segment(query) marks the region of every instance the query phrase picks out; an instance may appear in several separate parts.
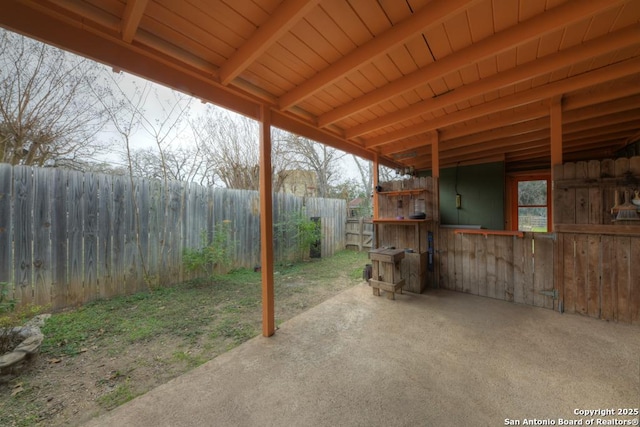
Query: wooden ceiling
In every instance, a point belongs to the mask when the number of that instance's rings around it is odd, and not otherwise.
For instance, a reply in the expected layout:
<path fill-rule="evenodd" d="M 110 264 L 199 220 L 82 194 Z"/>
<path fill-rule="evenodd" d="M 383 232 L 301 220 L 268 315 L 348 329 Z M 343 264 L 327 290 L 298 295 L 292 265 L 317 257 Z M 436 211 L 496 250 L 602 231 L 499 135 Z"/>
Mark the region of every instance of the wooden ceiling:
<path fill-rule="evenodd" d="M 270 105 L 276 126 L 373 160 L 376 153 L 382 164 L 428 169 L 432 167 L 432 142 L 437 141 L 440 167 L 461 163 L 505 160 L 511 169 L 550 166 L 550 107 L 561 103 L 564 160 L 583 160 L 611 156 L 630 142 L 640 140 L 640 0 L 112 0 L 3 0 L 0 25 L 9 29 L 84 55 L 257 119 L 260 105 Z"/>

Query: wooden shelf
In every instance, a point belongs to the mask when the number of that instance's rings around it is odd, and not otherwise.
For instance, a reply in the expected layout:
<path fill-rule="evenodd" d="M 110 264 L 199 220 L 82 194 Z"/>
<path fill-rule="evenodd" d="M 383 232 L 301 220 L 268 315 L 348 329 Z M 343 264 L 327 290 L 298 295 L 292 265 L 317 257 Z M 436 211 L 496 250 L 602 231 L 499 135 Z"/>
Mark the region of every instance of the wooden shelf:
<path fill-rule="evenodd" d="M 373 223 L 388 224 L 409 225 L 413 225 L 427 222 L 432 220 L 428 218 L 426 219 L 406 219 L 386 218 L 380 218 L 376 219 L 373 219 Z"/>
<path fill-rule="evenodd" d="M 477 234 L 486 236 L 491 235 L 516 236 L 520 238 L 524 238 L 524 232 L 518 231 L 493 230 L 476 229 L 455 229 L 454 232 L 456 234 Z"/>
<path fill-rule="evenodd" d="M 400 190 L 386 191 L 378 192 L 378 195 L 390 196 L 407 195 L 417 195 L 426 191 L 426 189 L 409 189 L 405 190 Z"/>

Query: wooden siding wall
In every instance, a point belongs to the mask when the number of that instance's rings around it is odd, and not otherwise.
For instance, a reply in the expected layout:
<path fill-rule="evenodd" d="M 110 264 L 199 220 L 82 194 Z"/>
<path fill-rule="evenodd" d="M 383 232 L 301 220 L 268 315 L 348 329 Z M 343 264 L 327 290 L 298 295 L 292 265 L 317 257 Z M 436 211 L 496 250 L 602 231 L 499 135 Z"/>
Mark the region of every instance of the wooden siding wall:
<path fill-rule="evenodd" d="M 437 255 L 440 287 L 453 290 L 572 313 L 576 313 L 605 320 L 636 324 L 640 323 L 640 225 L 616 224 L 611 213 L 616 189 L 621 196 L 627 190 L 631 196 L 640 188 L 640 157 L 611 160 L 569 163 L 554 168 L 554 233 L 523 233 L 525 237 L 455 233 L 453 229 L 439 228 Z M 557 301 L 540 292 L 557 290 Z"/>
<path fill-rule="evenodd" d="M 524 304 L 554 309 L 554 303 L 551 297 L 543 295 L 540 291 L 553 290 L 554 268 L 554 242 L 549 235 L 534 233 L 524 233 L 524 237 L 496 235 L 484 235 L 457 233 L 452 229 L 440 228 L 437 253 L 439 269 L 439 284 L 442 288 Z"/>
<path fill-rule="evenodd" d="M 556 282 L 565 311 L 578 313 L 598 318 L 629 323 L 640 323 L 640 222 L 635 225 L 630 222 L 617 223 L 611 209 L 615 203 L 615 192 L 618 191 L 623 203 L 625 191 L 631 198 L 640 188 L 640 156 L 628 158 L 608 159 L 597 161 L 566 163 L 554 169 L 554 223 L 557 233 L 558 264 L 556 274 Z"/>
<path fill-rule="evenodd" d="M 12 294 L 23 304 L 30 303 L 50 306 L 55 309 L 78 305 L 91 300 L 146 290 L 149 280 L 165 285 L 190 278 L 183 270 L 181 261 L 184 248 L 197 248 L 201 246 L 201 233 L 213 234 L 214 224 L 231 219 L 233 237 L 235 241 L 234 266 L 251 268 L 259 263 L 259 195 L 256 191 L 214 189 L 172 181 L 165 187 L 163 182 L 143 179 L 131 180 L 127 177 L 102 175 L 55 169 L 44 169 L 0 164 L 0 282 L 10 282 Z M 346 201 L 342 200 L 322 199 L 306 199 L 286 194 L 274 194 L 274 224 L 285 220 L 289 212 L 302 209 L 305 204 L 307 215 L 321 217 L 322 227 L 322 256 L 329 256 L 345 246 Z M 293 243 L 292 236 L 282 235 L 273 240 L 276 261 L 281 261 Z"/>
<path fill-rule="evenodd" d="M 411 190 L 424 190 L 421 194 L 396 194 L 385 197 L 378 197 L 378 218 L 394 218 L 400 215 L 407 218 L 412 214 L 423 210 L 416 208 L 417 201 L 421 199 L 424 204 L 424 211 L 429 219 L 434 219 L 436 214 L 434 194 L 434 179 L 431 177 L 418 177 L 400 181 L 381 182 L 382 192 L 399 192 Z M 398 204 L 401 200 L 402 208 L 398 209 Z"/>
<path fill-rule="evenodd" d="M 559 294 L 564 307 L 564 312 L 577 313 L 601 319 L 626 323 L 640 323 L 640 236 L 619 236 L 599 234 L 558 233 L 558 265 L 556 274 Z"/>
<path fill-rule="evenodd" d="M 629 192 L 632 198 L 635 190 L 640 190 L 640 156 L 629 158 L 610 159 L 599 161 L 565 163 L 554 168 L 554 184 L 553 211 L 555 224 L 572 224 L 611 225 L 614 218 L 610 210 L 614 205 L 615 190 L 617 190 L 622 198 L 625 191 Z"/>

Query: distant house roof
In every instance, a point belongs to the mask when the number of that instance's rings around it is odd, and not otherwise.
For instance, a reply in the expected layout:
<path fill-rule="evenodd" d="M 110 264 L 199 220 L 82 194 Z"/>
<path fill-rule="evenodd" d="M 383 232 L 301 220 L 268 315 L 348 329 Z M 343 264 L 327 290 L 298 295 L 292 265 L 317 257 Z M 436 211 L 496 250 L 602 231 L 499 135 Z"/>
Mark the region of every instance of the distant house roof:
<path fill-rule="evenodd" d="M 352 200 L 348 203 L 348 208 L 352 209 L 359 208 L 362 204 L 364 200 L 361 198 L 359 197 Z"/>

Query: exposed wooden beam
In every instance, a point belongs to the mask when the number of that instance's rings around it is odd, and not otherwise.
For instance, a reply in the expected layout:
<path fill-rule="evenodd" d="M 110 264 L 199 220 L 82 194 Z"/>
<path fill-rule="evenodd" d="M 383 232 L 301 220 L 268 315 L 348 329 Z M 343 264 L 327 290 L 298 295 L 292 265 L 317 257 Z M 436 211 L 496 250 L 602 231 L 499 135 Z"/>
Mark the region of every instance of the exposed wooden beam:
<path fill-rule="evenodd" d="M 602 114 L 619 112 L 637 108 L 640 104 L 640 95 L 633 95 L 633 88 L 640 94 L 640 85 L 634 83 L 640 79 L 639 75 L 636 79 L 631 79 L 627 85 L 621 87 L 617 86 L 611 90 L 600 90 L 586 94 L 566 96 L 563 100 L 563 119 L 565 124 L 577 121 L 601 116 Z M 485 120 L 471 123 L 466 126 L 449 127 L 439 130 L 440 141 L 447 141 L 469 136 L 473 138 L 484 139 L 483 134 L 489 135 L 495 132 L 500 133 L 502 128 L 510 133 L 511 127 L 516 133 L 529 127 L 528 123 L 542 118 L 548 123 L 549 106 L 545 103 L 541 104 L 523 111 L 506 111 L 498 117 L 484 118 Z M 396 144 L 385 146 L 380 149 L 382 154 L 397 152 L 392 150 Z"/>
<path fill-rule="evenodd" d="M 296 24 L 303 17 L 316 6 L 319 0 L 284 0 L 271 15 L 268 20 L 257 29 L 254 33 L 220 68 L 219 72 L 220 80 L 223 85 L 227 85 L 236 77 L 248 67 L 270 47 Z"/>
<path fill-rule="evenodd" d="M 260 212 L 261 268 L 262 284 L 262 326 L 263 336 L 267 337 L 272 336 L 275 332 L 274 293 L 274 265 L 273 242 L 272 172 L 271 155 L 272 146 L 271 141 L 271 124 L 270 109 L 264 105 L 260 110 L 260 166 L 259 170 Z"/>
<path fill-rule="evenodd" d="M 636 110 L 640 107 L 640 95 L 633 95 L 607 102 L 595 104 L 580 108 L 569 109 L 565 104 L 571 102 L 572 97 L 568 97 L 563 100 L 563 117 L 564 123 L 571 123 L 600 117 L 606 115 L 631 111 Z M 574 103 L 571 107 L 575 107 Z"/>
<path fill-rule="evenodd" d="M 549 107 L 546 101 L 535 105 L 530 105 L 525 109 L 521 111 L 510 110 L 502 112 L 499 117 L 483 117 L 482 121 L 478 120 L 465 126 L 449 127 L 443 129 L 439 129 L 439 133 L 441 141 L 450 140 L 478 133 L 489 131 L 516 123 L 520 123 L 535 120 L 542 118 L 548 118 Z"/>
<path fill-rule="evenodd" d="M 416 125 L 410 126 L 403 129 L 365 140 L 365 147 L 370 148 L 382 145 L 415 135 L 434 130 L 463 121 L 505 110 L 546 98 L 550 98 L 563 95 L 565 93 L 596 85 L 603 82 L 636 73 L 640 66 L 640 58 L 632 58 L 607 67 L 555 82 L 549 84 L 501 98 L 478 106 L 469 108 Z"/>
<path fill-rule="evenodd" d="M 141 20 L 148 3 L 148 0 L 127 0 L 127 2 L 122 20 L 122 39 L 127 43 L 131 43 L 133 39 Z"/>
<path fill-rule="evenodd" d="M 567 113 L 563 107 L 563 119 L 564 133 L 567 134 L 581 130 L 591 129 L 609 125 L 636 121 L 640 121 L 640 95 L 636 101 L 633 97 L 628 98 L 626 102 L 615 102 L 572 111 Z M 491 143 L 505 139 L 517 141 L 523 141 L 529 138 L 535 139 L 537 134 L 548 138 L 549 122 L 549 116 L 519 123 L 514 125 L 498 127 L 494 130 L 476 133 L 458 138 L 446 140 L 441 145 L 443 151 L 482 143 Z M 381 149 L 381 153 L 386 154 L 394 153 L 394 147 L 399 144 L 392 144 L 388 149 L 386 145 Z M 611 111 L 615 111 L 621 108 L 623 111 L 607 114 Z"/>
<path fill-rule="evenodd" d="M 440 161 L 439 140 L 438 133 L 434 131 L 431 135 L 431 149 L 432 171 L 432 176 L 435 178 L 439 178 L 440 174 Z"/>
<path fill-rule="evenodd" d="M 498 127 L 493 130 L 476 133 L 462 137 L 443 141 L 442 147 L 453 147 L 477 144 L 507 138 L 518 137 L 524 134 L 528 134 L 549 129 L 549 120 L 547 111 L 547 117 L 544 117 L 515 124 L 516 125 Z"/>
<path fill-rule="evenodd" d="M 428 27 L 440 23 L 448 17 L 463 10 L 479 0 L 433 0 L 413 15 L 344 56 L 291 91 L 281 97 L 279 105 L 281 109 L 286 109 L 319 91 L 351 71 L 381 55 Z"/>
<path fill-rule="evenodd" d="M 509 28 L 459 51 L 445 57 L 423 68 L 341 106 L 320 116 L 318 122 L 320 126 L 326 126 L 376 104 L 423 85 L 430 81 L 462 68 L 470 64 L 549 33 L 570 23 L 579 21 L 600 11 L 616 6 L 622 1 L 599 0 L 595 1 L 569 2 L 545 12 L 517 25 Z"/>
<path fill-rule="evenodd" d="M 563 110 L 568 112 L 577 109 L 604 103 L 609 102 L 625 102 L 624 99 L 633 95 L 640 94 L 640 84 L 637 83 L 640 81 L 640 72 L 611 82 L 608 82 L 593 90 L 589 90 L 587 93 L 583 93 L 567 96 L 563 103 Z"/>
<path fill-rule="evenodd" d="M 610 52 L 612 47 L 621 48 L 639 43 L 640 24 L 627 27 L 623 30 L 594 39 L 577 46 L 521 65 L 501 73 L 479 80 L 474 83 L 460 87 L 438 97 L 420 102 L 351 128 L 346 131 L 346 138 L 353 138 L 413 117 L 429 113 L 490 92 L 501 89 L 544 74 L 567 67 L 573 64 Z"/>
<path fill-rule="evenodd" d="M 565 134 L 569 134 L 583 131 L 603 129 L 612 126 L 618 126 L 618 128 L 637 128 L 640 121 L 640 109 L 626 111 L 610 114 L 606 114 L 594 117 L 586 117 L 580 120 L 575 120 L 569 123 L 566 119 L 566 113 L 563 113 L 563 128 Z"/>

